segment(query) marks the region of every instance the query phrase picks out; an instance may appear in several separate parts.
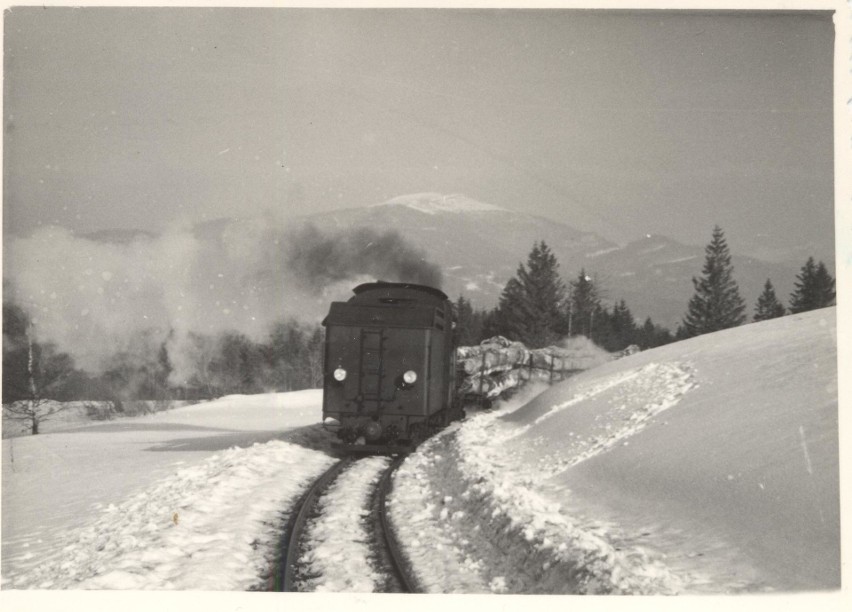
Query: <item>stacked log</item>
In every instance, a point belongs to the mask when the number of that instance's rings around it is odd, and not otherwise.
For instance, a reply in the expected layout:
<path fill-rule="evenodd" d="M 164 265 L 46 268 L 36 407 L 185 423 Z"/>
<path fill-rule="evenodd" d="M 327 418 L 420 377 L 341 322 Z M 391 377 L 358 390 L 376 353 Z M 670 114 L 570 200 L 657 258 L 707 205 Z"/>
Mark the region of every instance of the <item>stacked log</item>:
<path fill-rule="evenodd" d="M 457 361 L 459 371 L 463 376 L 459 389 L 460 393 L 493 399 L 508 390 L 516 388 L 531 380 L 550 382 L 564 379 L 567 374 L 582 369 L 581 365 L 569 358 L 571 352 L 556 346 L 539 349 L 529 349 L 521 343 L 510 341 L 500 335 L 484 341 L 478 346 L 457 348 Z"/>
<path fill-rule="evenodd" d="M 464 395 L 480 396 L 484 398 L 494 399 L 509 389 L 513 389 L 521 386 L 525 382 L 521 379 L 519 370 L 508 371 L 496 373 L 495 375 L 481 375 L 477 374 L 470 376 L 464 378 L 458 392 Z"/>
<path fill-rule="evenodd" d="M 632 345 L 620 353 L 611 355 L 588 343 L 599 355 L 595 358 L 581 354 L 577 350 L 554 346 L 538 349 L 529 349 L 521 343 L 511 341 L 501 336 L 497 336 L 484 341 L 478 346 L 458 347 L 456 354 L 459 379 L 459 392 L 464 395 L 493 399 L 506 392 L 517 388 L 529 381 L 539 381 L 551 384 L 601 362 L 626 356 L 638 351 L 638 347 Z"/>
<path fill-rule="evenodd" d="M 530 353 L 527 349 L 518 347 L 508 347 L 504 348 L 491 348 L 483 350 L 477 354 L 471 354 L 460 362 L 461 369 L 468 375 L 510 370 L 520 365 L 527 363 L 530 357 Z"/>

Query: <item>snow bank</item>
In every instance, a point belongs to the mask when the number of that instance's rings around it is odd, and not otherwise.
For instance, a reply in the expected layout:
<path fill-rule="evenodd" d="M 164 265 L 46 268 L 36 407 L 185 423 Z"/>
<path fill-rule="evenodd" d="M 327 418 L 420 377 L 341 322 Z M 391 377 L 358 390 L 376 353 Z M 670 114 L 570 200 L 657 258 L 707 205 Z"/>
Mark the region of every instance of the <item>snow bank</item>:
<path fill-rule="evenodd" d="M 466 549 L 467 539 L 456 532 L 453 522 L 460 519 L 461 515 L 450 512 L 447 506 L 454 500 L 445 493 L 452 480 L 452 459 L 442 455 L 439 449 L 445 448 L 450 435 L 458 429 L 457 423 L 421 445 L 416 453 L 407 457 L 395 474 L 392 494 L 388 500 L 388 513 L 397 534 L 403 534 L 400 543 L 410 562 L 418 585 L 427 593 L 483 593 L 490 591 L 482 572 L 487 562 L 474 551 Z"/>
<path fill-rule="evenodd" d="M 596 380 L 622 375 L 624 366 L 642 371 L 653 366 L 684 364 L 690 378 L 675 406 L 649 419 L 642 415 L 648 395 L 638 390 L 621 392 L 616 388 L 539 423 L 534 423 L 561 391 L 554 389 L 509 417 L 514 424 L 531 426 L 507 445 L 507 451 L 524 458 L 524 463 L 546 468 L 559 463 L 568 467 L 543 484 L 548 496 L 563 503 L 567 512 L 614 523 L 624 546 L 643 546 L 656 550 L 674 572 L 706 576 L 688 580 L 686 590 L 708 591 L 833 589 L 840 586 L 838 412 L 835 309 L 825 309 L 696 338 L 600 368 Z M 584 457 L 589 447 L 609 440 L 606 436 L 625 427 L 622 415 L 643 418 L 642 429 L 605 451 Z M 661 381 L 659 369 L 642 376 L 672 392 L 661 393 L 663 403 L 675 399 L 677 382 L 670 377 Z M 578 379 L 576 389 L 592 380 L 589 376 Z"/>
<path fill-rule="evenodd" d="M 111 504 L 92 525 L 68 533 L 53 559 L 3 577 L 8 588 L 159 589 L 245 590 L 258 586 L 269 573 L 275 555 L 279 529 L 286 516 L 281 512 L 292 504 L 310 480 L 334 462 L 325 454 L 282 442 L 271 442 L 246 449 L 232 449 L 215 455 L 196 466 L 183 469 L 116 506 Z"/>
<path fill-rule="evenodd" d="M 517 401 L 489 413 L 481 413 L 422 446 L 402 467 L 396 482 L 393 519 L 419 536 L 409 544 L 409 554 L 425 575 L 420 580 L 434 592 L 597 593 L 719 593 L 835 589 L 840 586 L 836 338 L 834 309 L 826 309 L 699 337 L 608 363 L 553 387 L 526 403 Z M 418 548 L 421 539 L 441 552 L 427 556 Z"/>
<path fill-rule="evenodd" d="M 193 574 L 176 575 L 170 586 L 131 575 L 177 561 L 188 550 L 197 560 L 206 548 L 199 541 L 217 529 L 223 539 L 210 538 L 209 551 L 218 546 L 247 551 L 242 539 L 254 530 L 252 541 L 264 542 L 268 521 L 278 523 L 275 513 L 286 508 L 286 499 L 329 458 L 324 452 L 331 438 L 317 425 L 321 419 L 321 390 L 290 393 L 228 397 L 167 412 L 82 427 L 66 432 L 3 440 L 2 525 L 3 588 L 34 588 L 51 582 L 50 588 L 79 587 L 84 580 L 88 588 L 192 588 Z M 251 572 L 265 562 L 263 548 L 249 548 Z M 118 565 L 129 575 L 104 577 L 107 567 Z M 142 558 L 136 545 L 150 547 L 155 558 Z M 245 575 L 236 582 L 223 581 L 216 589 L 245 584 Z M 50 569 L 62 568 L 57 578 L 47 578 Z M 176 526 L 172 523 L 174 512 L 178 514 Z"/>
<path fill-rule="evenodd" d="M 402 531 L 416 529 L 420 537 L 407 543 L 408 553 L 423 585 L 431 592 L 530 593 L 673 593 L 681 591 L 682 579 L 671 574 L 664 565 L 641 550 L 623 552 L 607 538 L 607 528 L 601 523 L 582 523 L 563 513 L 561 505 L 537 490 L 535 473 L 513 464 L 501 449 L 518 431 L 499 423 L 500 418 L 521 404 L 517 401 L 498 410 L 473 416 L 463 426 L 428 441 L 402 467 L 395 483 L 394 520 Z"/>

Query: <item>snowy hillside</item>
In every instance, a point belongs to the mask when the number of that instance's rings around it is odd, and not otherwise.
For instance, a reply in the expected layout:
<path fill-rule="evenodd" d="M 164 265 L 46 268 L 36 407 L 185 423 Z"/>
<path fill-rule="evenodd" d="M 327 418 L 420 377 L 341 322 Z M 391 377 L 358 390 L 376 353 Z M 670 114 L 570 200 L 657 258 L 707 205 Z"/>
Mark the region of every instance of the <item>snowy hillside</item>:
<path fill-rule="evenodd" d="M 495 211 L 506 210 L 493 205 L 478 201 L 461 194 L 420 193 L 395 197 L 383 203 L 372 206 L 405 206 L 426 214 L 435 214 L 441 212 L 461 213 L 475 211 Z"/>
<path fill-rule="evenodd" d="M 456 430 L 431 441 L 406 462 L 399 476 L 400 496 L 427 509 L 412 516 L 401 512 L 396 519 L 406 528 L 441 539 L 443 562 L 430 564 L 423 580 L 437 590 L 488 590 L 501 592 L 702 593 L 836 589 L 840 586 L 837 377 L 834 309 L 826 309 L 708 335 L 605 364 L 547 390 L 528 403 L 517 402 L 494 413 L 478 415 Z M 410 544 L 415 557 L 430 551 L 429 538 Z"/>
<path fill-rule="evenodd" d="M 836 590 L 840 586 L 836 337 L 835 309 L 825 309 L 708 335 L 609 362 L 541 392 L 538 388 L 490 412 L 474 413 L 424 444 L 399 468 L 389 511 L 420 584 L 431 593 L 602 593 L 653 594 Z M 291 506 L 311 480 L 332 463 L 328 437 L 319 426 L 321 391 L 235 397 L 144 417 L 3 441 L 2 587 L 6 595 L 18 589 L 173 589 L 240 590 L 264 588 L 275 556 L 278 532 Z M 314 564 L 316 589 L 370 590 L 369 559 L 329 563 L 345 544 L 348 557 L 367 554 L 345 520 L 357 520 L 364 512 L 342 509 L 318 530 Z M 364 466 L 364 472 L 334 498 L 359 501 L 375 467 Z M 364 567 L 364 581 L 350 575 L 353 564 Z"/>

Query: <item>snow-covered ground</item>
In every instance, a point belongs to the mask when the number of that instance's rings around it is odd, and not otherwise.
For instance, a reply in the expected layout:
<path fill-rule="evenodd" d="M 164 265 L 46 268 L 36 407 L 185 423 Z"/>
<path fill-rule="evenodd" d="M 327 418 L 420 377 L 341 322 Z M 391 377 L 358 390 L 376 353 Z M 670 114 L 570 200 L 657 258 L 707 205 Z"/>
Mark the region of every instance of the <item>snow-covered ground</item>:
<path fill-rule="evenodd" d="M 420 581 L 436 592 L 724 593 L 839 589 L 840 583 L 840 537 L 838 455 L 838 414 L 835 309 L 827 309 L 705 336 L 629 357 L 588 371 L 531 399 L 519 398 L 490 413 L 481 414 L 431 440 L 404 463 L 397 479 L 396 498 L 409 507 L 391 515 L 411 538 L 407 544 L 411 557 L 420 560 Z"/>
<path fill-rule="evenodd" d="M 432 593 L 710 593 L 832 591 L 839 587 L 838 416 L 835 309 L 826 309 L 700 337 L 607 363 L 541 392 L 531 389 L 493 411 L 474 414 L 427 442 L 401 465 L 390 500 L 390 513 L 422 585 Z M 228 398 L 153 415 L 36 436 L 3 440 L 2 598 L 20 604 L 19 589 L 178 589 L 241 590 L 260 587 L 275 553 L 276 530 L 286 518 L 286 510 L 312 478 L 332 463 L 320 422 L 320 391 Z M 355 565 L 338 562 L 334 549 L 352 557 L 363 538 L 357 506 L 314 524 L 315 588 L 371 590 L 337 569 Z M 328 494 L 362 499 L 381 466 L 364 463 L 331 488 Z M 371 600 L 360 597 L 345 603 L 366 606 Z M 252 605 L 273 601 L 255 593 Z M 821 606 L 835 607 L 839 599 L 830 597 Z M 509 597 L 501 605 L 524 605 Z M 224 594 L 217 603 L 237 601 Z"/>
<path fill-rule="evenodd" d="M 352 592 L 360 593 L 379 592 L 387 578 L 375 563 L 369 544 L 371 537 L 369 533 L 370 497 L 372 485 L 376 484 L 391 461 L 386 457 L 368 457 L 356 462 L 340 474 L 319 501 L 319 516 L 309 522 L 302 547 L 306 549 L 300 591 Z"/>
<path fill-rule="evenodd" d="M 227 397 L 158 414 L 74 428 L 67 431 L 3 440 L 2 525 L 2 588 L 248 588 L 257 582 L 258 573 L 231 571 L 234 565 L 248 565 L 255 569 L 264 563 L 257 547 L 270 545 L 271 531 L 290 498 L 299 493 L 306 480 L 332 462 L 326 453 L 329 437 L 316 425 L 320 420 L 321 390 L 294 393 Z M 207 555 L 221 563 L 221 570 L 212 572 L 203 560 Z M 230 561 L 222 552 L 233 553 Z"/>

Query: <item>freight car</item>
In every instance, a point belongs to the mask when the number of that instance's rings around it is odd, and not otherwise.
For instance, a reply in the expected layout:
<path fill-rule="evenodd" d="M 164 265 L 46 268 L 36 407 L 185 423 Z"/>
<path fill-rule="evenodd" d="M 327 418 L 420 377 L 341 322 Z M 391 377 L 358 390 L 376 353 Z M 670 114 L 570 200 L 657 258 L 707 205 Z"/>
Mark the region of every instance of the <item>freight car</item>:
<path fill-rule="evenodd" d="M 451 303 L 442 291 L 423 285 L 377 281 L 356 286 L 348 302 L 333 302 L 323 324 L 325 328 L 323 422 L 327 429 L 335 430 L 340 441 L 336 446 L 350 451 L 382 453 L 404 452 L 412 449 L 430 434 L 464 415 L 455 393 L 455 357 Z"/>

